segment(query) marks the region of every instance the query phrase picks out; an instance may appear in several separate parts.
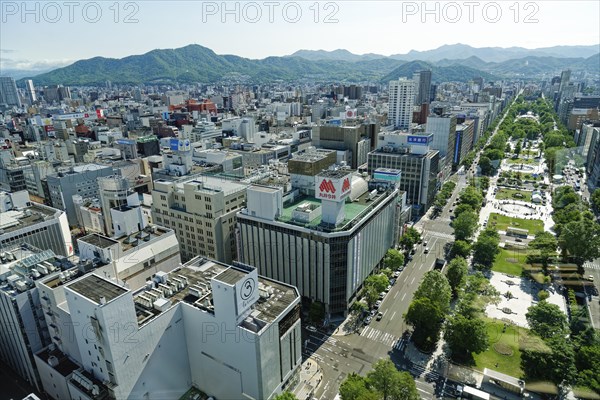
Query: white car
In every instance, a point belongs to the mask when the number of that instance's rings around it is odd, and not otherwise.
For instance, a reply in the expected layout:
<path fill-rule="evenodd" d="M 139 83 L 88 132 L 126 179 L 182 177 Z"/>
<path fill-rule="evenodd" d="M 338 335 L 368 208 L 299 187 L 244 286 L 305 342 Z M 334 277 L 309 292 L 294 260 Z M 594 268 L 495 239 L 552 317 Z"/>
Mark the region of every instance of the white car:
<path fill-rule="evenodd" d="M 307 326 L 306 329 L 307 330 L 310 332 L 314 332 L 313 333 L 317 332 L 317 329 L 313 326 Z"/>

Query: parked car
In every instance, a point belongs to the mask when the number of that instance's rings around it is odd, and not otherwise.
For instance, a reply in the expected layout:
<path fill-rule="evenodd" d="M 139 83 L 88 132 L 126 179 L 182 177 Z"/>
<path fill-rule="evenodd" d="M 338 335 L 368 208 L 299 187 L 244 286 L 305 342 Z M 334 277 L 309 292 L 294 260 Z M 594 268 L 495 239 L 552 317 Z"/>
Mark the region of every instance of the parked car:
<path fill-rule="evenodd" d="M 386 292 L 381 292 L 379 295 L 379 299 L 382 300 L 383 300 L 386 294 Z"/>
<path fill-rule="evenodd" d="M 306 327 L 306 330 L 310 332 L 314 332 L 313 333 L 317 332 L 317 330 L 314 326 L 310 326 L 310 325 Z"/>
<path fill-rule="evenodd" d="M 369 325 L 372 320 L 372 316 L 368 316 L 365 320 L 365 322 L 364 320 L 365 325 Z"/>
<path fill-rule="evenodd" d="M 594 276 L 592 275 L 588 275 L 587 279 L 588 281 L 592 281 L 593 283 L 594 279 Z"/>
<path fill-rule="evenodd" d="M 381 306 L 382 302 L 383 301 L 379 300 L 375 303 L 375 309 L 377 309 Z"/>
<path fill-rule="evenodd" d="M 392 286 L 396 283 L 396 279 L 395 278 L 391 278 L 393 279 L 389 279 L 391 280 L 389 281 L 391 286 Z"/>
<path fill-rule="evenodd" d="M 385 288 L 386 295 L 391 289 L 391 285 L 388 285 L 386 289 Z"/>

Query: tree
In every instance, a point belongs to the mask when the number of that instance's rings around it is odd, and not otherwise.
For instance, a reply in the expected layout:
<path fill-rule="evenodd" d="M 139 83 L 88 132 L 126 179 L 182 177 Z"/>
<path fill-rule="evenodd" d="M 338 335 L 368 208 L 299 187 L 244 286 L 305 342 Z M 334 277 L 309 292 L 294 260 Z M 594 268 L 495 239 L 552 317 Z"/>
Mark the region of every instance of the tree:
<path fill-rule="evenodd" d="M 325 308 L 324 304 L 318 301 L 313 301 L 310 306 L 309 311 L 309 318 L 313 323 L 318 324 L 322 322 L 325 316 Z"/>
<path fill-rule="evenodd" d="M 505 153 L 511 153 L 512 151 L 512 147 L 511 149 L 510 143 L 507 143 L 505 149 Z"/>
<path fill-rule="evenodd" d="M 518 157 L 522 150 L 521 142 L 519 141 L 518 141 L 515 147 L 515 151 L 514 151 L 517 157 Z"/>
<path fill-rule="evenodd" d="M 296 396 L 290 392 L 288 391 L 284 392 L 282 392 L 282 393 L 274 397 L 274 400 L 298 400 Z"/>
<path fill-rule="evenodd" d="M 466 259 L 470 254 L 471 250 L 471 247 L 469 243 L 465 241 L 461 240 L 457 240 L 453 242 L 449 255 L 449 258 L 461 257 Z"/>
<path fill-rule="evenodd" d="M 414 330 L 412 338 L 417 346 L 426 347 L 430 348 L 437 341 L 441 327 L 445 314 L 434 302 L 427 298 L 420 298 L 412 301 L 407 312 L 404 316 L 406 323 L 412 326 Z"/>
<path fill-rule="evenodd" d="M 452 352 L 453 359 L 462 360 L 467 360 L 471 357 L 471 353 L 480 353 L 486 350 L 489 344 L 488 336 L 486 326 L 484 321 L 478 318 L 470 319 L 460 314 L 456 314 L 447 322 L 444 337 Z"/>
<path fill-rule="evenodd" d="M 467 204 L 471 206 L 475 210 L 480 210 L 483 199 L 481 192 L 472 186 L 467 186 L 461 193 L 458 201 L 462 204 Z"/>
<path fill-rule="evenodd" d="M 494 262 L 496 257 L 500 252 L 499 245 L 500 240 L 499 235 L 494 229 L 488 228 L 480 234 L 477 241 L 473 246 L 473 262 L 485 266 L 486 268 L 490 268 Z"/>
<path fill-rule="evenodd" d="M 401 267 L 404 263 L 404 258 L 403 254 L 399 251 L 394 249 L 389 249 L 386 254 L 385 258 L 384 259 L 384 263 L 386 267 L 392 269 L 390 270 L 395 270 Z"/>
<path fill-rule="evenodd" d="M 355 373 L 350 373 L 340 386 L 339 392 L 342 400 L 380 400 L 380 396 L 374 391 L 368 388 L 368 384 L 366 379 Z"/>
<path fill-rule="evenodd" d="M 575 355 L 573 345 L 563 337 L 555 336 L 546 340 L 547 349 L 540 350 L 534 347 L 530 348 L 526 348 L 521 351 L 521 365 L 528 379 L 535 380 L 548 380 L 558 385 L 564 382 L 568 384 L 573 382 L 576 373 L 575 364 Z"/>
<path fill-rule="evenodd" d="M 599 213 L 600 211 L 600 188 L 598 188 L 597 187 L 590 197 L 590 199 L 592 206 L 597 213 Z"/>
<path fill-rule="evenodd" d="M 414 380 L 408 373 L 398 371 L 392 361 L 388 359 L 382 359 L 373 364 L 373 370 L 368 373 L 366 378 L 369 387 L 375 390 L 380 394 L 379 398 L 386 400 L 418 400 L 419 398 Z"/>
<path fill-rule="evenodd" d="M 383 274 L 375 274 L 377 275 L 372 275 L 368 277 L 365 281 L 365 286 L 368 287 L 373 287 L 376 291 L 378 293 L 385 291 L 385 290 L 389 284 L 389 279 Z"/>
<path fill-rule="evenodd" d="M 455 218 L 452 222 L 452 226 L 454 230 L 454 233 L 456 240 L 461 240 L 466 241 L 470 239 L 474 234 L 478 224 L 478 215 L 474 212 L 468 211 L 462 213 Z"/>
<path fill-rule="evenodd" d="M 483 175 L 490 176 L 494 174 L 495 173 L 495 169 L 491 162 L 490 158 L 486 156 L 482 156 L 479 162 L 479 166 L 481 170 L 481 174 Z"/>
<path fill-rule="evenodd" d="M 454 214 L 456 218 L 464 212 L 473 212 L 475 211 L 470 205 L 466 204 L 458 204 L 455 209 Z"/>
<path fill-rule="evenodd" d="M 585 218 L 580 219 L 582 220 L 570 222 L 564 225 L 559 236 L 558 243 L 565 253 L 573 260 L 581 269 L 585 261 L 590 261 L 600 257 L 600 225 L 592 220 Z"/>
<path fill-rule="evenodd" d="M 459 290 L 466 284 L 466 279 L 468 271 L 468 267 L 467 263 L 465 259 L 461 257 L 456 257 L 450 261 L 447 271 L 447 278 L 451 288 L 455 296 L 457 295 Z"/>
<path fill-rule="evenodd" d="M 539 259 L 542 263 L 545 269 L 547 267 L 550 259 L 556 254 L 556 250 L 558 247 L 558 243 L 555 237 L 550 232 L 546 232 L 542 231 L 537 233 L 534 238 L 529 244 L 529 248 L 535 249 L 539 251 Z"/>
<path fill-rule="evenodd" d="M 408 250 L 412 249 L 415 244 L 420 240 L 421 236 L 418 230 L 413 227 L 408 227 L 405 231 L 399 242 L 399 243 L 404 250 Z"/>
<path fill-rule="evenodd" d="M 365 289 L 365 293 L 364 297 L 366 301 L 369 308 L 373 307 L 373 306 L 376 302 L 378 299 L 380 291 L 376 291 L 378 290 L 373 286 L 366 286 Z"/>
<path fill-rule="evenodd" d="M 429 299 L 444 312 L 448 310 L 452 293 L 450 285 L 447 278 L 440 272 L 436 270 L 429 271 L 424 275 L 423 279 L 413 297 L 415 299 L 425 298 Z"/>
<path fill-rule="evenodd" d="M 557 305 L 549 303 L 545 301 L 541 301 L 537 304 L 529 307 L 526 316 L 527 321 L 532 331 L 544 339 L 547 339 L 554 336 L 565 336 L 568 331 L 567 317 L 566 316 Z"/>

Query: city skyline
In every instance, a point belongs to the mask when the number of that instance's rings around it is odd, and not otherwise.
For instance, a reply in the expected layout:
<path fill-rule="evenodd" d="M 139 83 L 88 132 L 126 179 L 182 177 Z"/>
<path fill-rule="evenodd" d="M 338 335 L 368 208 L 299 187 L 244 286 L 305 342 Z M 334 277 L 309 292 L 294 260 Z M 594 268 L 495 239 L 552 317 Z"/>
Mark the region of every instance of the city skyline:
<path fill-rule="evenodd" d="M 34 3 L 3 2 L 0 11 L 0 69 L 5 70 L 47 70 L 67 65 L 77 60 L 95 57 L 119 58 L 148 52 L 154 49 L 176 48 L 191 44 L 198 44 L 212 49 L 218 54 L 230 54 L 252 59 L 288 55 L 302 49 L 331 51 L 337 49 L 345 49 L 355 54 L 375 53 L 387 56 L 417 50 L 422 51 L 436 48 L 445 44 L 463 43 L 475 47 L 521 47 L 529 49 L 561 45 L 597 45 L 600 34 L 600 26 L 595 18 L 600 11 L 599 3 L 588 1 L 565 2 L 557 1 L 503 3 L 491 2 L 430 2 L 425 8 L 420 2 L 375 2 L 366 7 L 362 1 L 322 2 L 310 3 L 300 2 L 232 2 L 225 3 L 193 1 L 165 3 L 149 2 L 79 2 L 67 8 L 67 3 Z M 273 41 L 268 39 L 285 34 L 286 40 Z M 413 35 L 424 28 L 428 34 Z M 118 42 L 127 37 L 128 43 Z"/>

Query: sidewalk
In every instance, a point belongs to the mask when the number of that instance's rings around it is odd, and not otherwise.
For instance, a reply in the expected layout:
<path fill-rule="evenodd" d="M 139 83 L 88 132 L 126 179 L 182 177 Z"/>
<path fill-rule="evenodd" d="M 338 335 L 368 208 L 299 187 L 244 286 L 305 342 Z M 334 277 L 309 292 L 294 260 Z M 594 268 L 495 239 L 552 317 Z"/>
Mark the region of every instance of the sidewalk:
<path fill-rule="evenodd" d="M 313 358 L 309 358 L 301 365 L 300 376 L 300 381 L 293 392 L 299 400 L 311 400 L 317 388 L 323 379 L 322 371 L 317 362 Z"/>

